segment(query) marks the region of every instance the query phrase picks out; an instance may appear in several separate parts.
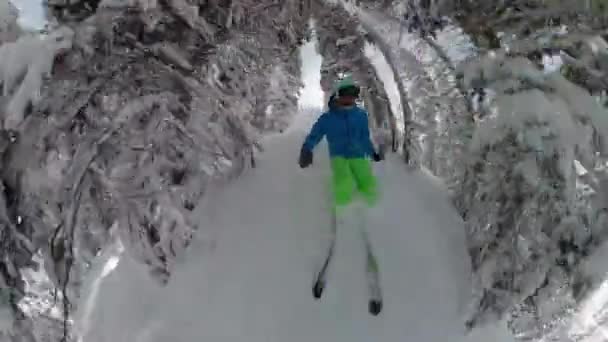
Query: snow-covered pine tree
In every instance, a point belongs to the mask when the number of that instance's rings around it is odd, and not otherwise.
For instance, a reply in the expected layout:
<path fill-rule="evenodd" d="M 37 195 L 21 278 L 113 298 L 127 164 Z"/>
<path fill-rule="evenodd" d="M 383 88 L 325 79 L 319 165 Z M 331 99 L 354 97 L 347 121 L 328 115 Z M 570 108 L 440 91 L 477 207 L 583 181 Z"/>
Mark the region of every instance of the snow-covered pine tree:
<path fill-rule="evenodd" d="M 472 95 L 468 100 L 479 99 L 479 94 L 488 93 L 478 113 L 470 113 L 476 120 L 465 122 L 467 115 L 440 117 L 447 122 L 449 140 L 435 140 L 432 147 L 426 142 L 424 147 L 445 150 L 439 156 L 452 155 L 449 159 L 430 158 L 435 164 L 424 164 L 437 174 L 438 167 L 449 172 L 439 175 L 448 179 L 455 196 L 455 203 L 467 222 L 470 252 L 475 271 L 477 299 L 470 326 L 509 313 L 514 333 L 527 338 L 538 337 L 552 332 L 598 281 L 584 271 L 582 264 L 605 239 L 606 215 L 606 122 L 608 118 L 605 101 L 608 52 L 606 41 L 606 1 L 565 2 L 561 1 L 506 1 L 498 2 L 441 0 L 437 1 L 397 1 L 365 4 L 370 8 L 378 10 L 407 26 L 411 32 L 407 39 L 419 40 L 433 50 L 437 60 L 453 66 L 453 75 L 460 77 L 459 86 Z M 451 22 L 460 26 L 476 45 L 477 52 L 463 65 L 448 58 L 448 47 L 432 34 L 433 28 L 443 35 Z M 563 65 L 557 73 L 547 73 L 541 62 L 551 56 L 560 55 Z M 446 141 L 456 141 L 467 148 L 450 148 Z M 574 166 L 581 163 L 586 171 L 577 173 Z M 460 161 L 445 168 L 450 159 Z M 414 107 L 414 118 L 421 108 Z"/>
<path fill-rule="evenodd" d="M 23 32 L 17 21 L 19 14 L 19 10 L 11 3 L 7 1 L 0 2 L 0 41 L 2 44 L 15 41 L 19 36 Z"/>
<path fill-rule="evenodd" d="M 200 200 L 211 185 L 236 175 L 253 162 L 253 151 L 260 147 L 256 137 L 264 131 L 285 128 L 285 117 L 296 113 L 296 98 L 300 83 L 297 49 L 306 33 L 309 11 L 298 1 L 189 1 L 185 0 L 133 1 L 72 1 L 48 0 L 49 23 L 43 36 L 30 36 L 2 45 L 2 64 L 3 102 L 6 115 L 2 119 L 2 184 L 3 240 L 10 252 L 2 258 L 3 292 L 22 293 L 19 270 L 34 265 L 33 256 L 38 254 L 43 258 L 45 271 L 60 294 L 60 308 L 66 316 L 73 310 L 87 266 L 109 242 L 109 228 L 116 223 L 129 255 L 148 265 L 154 279 L 163 283 L 168 280 L 176 259 L 188 245 L 194 231 L 206 229 L 194 220 Z M 274 94 L 259 94 L 268 84 L 275 67 L 283 73 Z M 14 328 L 10 333 L 16 341 L 25 336 L 23 332 Z M 282 110 L 273 116 L 265 116 L 271 105 Z M 14 305 L 23 296 L 10 294 Z M 37 342 L 44 340 L 40 330 Z M 14 313 L 21 312 L 13 305 Z"/>

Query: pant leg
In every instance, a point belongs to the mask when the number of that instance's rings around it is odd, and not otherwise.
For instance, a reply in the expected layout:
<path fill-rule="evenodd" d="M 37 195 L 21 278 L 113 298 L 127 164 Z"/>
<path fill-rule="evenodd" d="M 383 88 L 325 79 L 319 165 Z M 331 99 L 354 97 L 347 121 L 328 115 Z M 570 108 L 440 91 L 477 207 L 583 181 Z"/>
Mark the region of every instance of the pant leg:
<path fill-rule="evenodd" d="M 331 267 L 335 247 L 337 231 L 338 219 L 336 210 L 333 210 L 332 215 L 332 221 L 330 227 L 330 233 L 326 251 L 325 258 L 321 267 L 317 280 L 322 285 L 326 282 L 328 271 Z"/>
<path fill-rule="evenodd" d="M 331 159 L 332 177 L 332 188 L 334 203 L 335 207 L 345 206 L 351 203 L 356 186 L 356 184 L 348 159 L 341 157 L 335 157 Z"/>
<path fill-rule="evenodd" d="M 370 160 L 363 158 L 355 158 L 353 159 L 349 159 L 350 168 L 358 191 L 364 198 L 368 204 L 368 205 L 373 206 L 377 203 L 378 197 L 378 190 L 377 181 L 372 168 Z"/>
<path fill-rule="evenodd" d="M 382 292 L 380 284 L 380 272 L 377 259 L 373 250 L 369 235 L 370 221 L 370 211 L 375 209 L 362 207 L 357 210 L 358 220 L 360 224 L 360 235 L 365 249 L 366 259 L 366 277 L 370 299 L 377 301 L 382 301 Z"/>

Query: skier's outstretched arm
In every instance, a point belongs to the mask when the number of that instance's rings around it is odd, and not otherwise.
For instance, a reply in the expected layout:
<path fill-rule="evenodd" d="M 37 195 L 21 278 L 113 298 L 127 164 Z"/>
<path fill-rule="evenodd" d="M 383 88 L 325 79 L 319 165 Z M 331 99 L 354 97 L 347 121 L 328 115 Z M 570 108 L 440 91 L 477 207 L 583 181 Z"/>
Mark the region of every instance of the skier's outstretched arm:
<path fill-rule="evenodd" d="M 321 141 L 325 134 L 324 124 L 324 115 L 322 115 L 315 123 L 304 141 L 303 148 L 307 150 L 312 152 L 316 145 Z"/>
<path fill-rule="evenodd" d="M 305 168 L 312 164 L 313 158 L 312 152 L 316 145 L 321 141 L 325 134 L 324 119 L 324 115 L 322 115 L 315 123 L 306 138 L 303 144 L 300 155 L 299 161 L 300 167 Z"/>

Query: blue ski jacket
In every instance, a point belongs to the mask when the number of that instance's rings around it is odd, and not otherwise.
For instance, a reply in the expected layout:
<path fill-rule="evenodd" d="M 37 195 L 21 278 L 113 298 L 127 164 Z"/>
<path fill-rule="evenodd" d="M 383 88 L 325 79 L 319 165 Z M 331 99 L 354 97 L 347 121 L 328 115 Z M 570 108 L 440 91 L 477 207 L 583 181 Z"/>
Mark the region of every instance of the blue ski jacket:
<path fill-rule="evenodd" d="M 315 123 L 305 140 L 302 148 L 312 152 L 314 148 L 322 139 L 325 136 L 328 142 L 330 157 L 358 158 L 362 158 L 373 155 L 375 151 L 371 141 L 368 120 L 368 115 L 366 111 L 358 106 L 354 106 L 349 108 L 344 108 L 333 106 L 330 99 L 330 108 L 328 112 L 323 113 Z"/>

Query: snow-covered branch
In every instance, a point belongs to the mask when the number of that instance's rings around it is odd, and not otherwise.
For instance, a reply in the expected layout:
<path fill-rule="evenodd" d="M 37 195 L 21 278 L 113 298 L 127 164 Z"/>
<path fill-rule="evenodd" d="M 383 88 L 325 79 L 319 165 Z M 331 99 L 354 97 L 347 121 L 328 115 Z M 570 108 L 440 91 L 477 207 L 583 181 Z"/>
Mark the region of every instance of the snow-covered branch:
<path fill-rule="evenodd" d="M 238 175 L 254 162 L 253 150 L 261 148 L 258 141 L 262 133 L 284 129 L 296 110 L 297 94 L 301 86 L 299 62 L 294 53 L 304 36 L 308 19 L 298 11 L 299 2 L 207 1 L 198 3 L 173 0 L 145 1 L 68 1 L 53 0 L 46 3 L 52 15 L 49 33 L 43 36 L 25 36 L 0 46 L 4 114 L 0 145 L 3 161 L 1 179 L 5 189 L 0 199 L 3 242 L 10 247 L 10 255 L 3 265 L 10 266 L 1 291 L 13 291 L 12 304 L 22 297 L 19 270 L 29 265 L 35 250 L 43 257 L 45 271 L 68 305 L 61 309 L 67 316 L 73 310 L 87 266 L 110 240 L 109 228 L 117 223 L 118 233 L 130 256 L 148 266 L 153 278 L 163 283 L 168 281 L 176 261 L 182 255 L 195 231 L 206 229 L 197 217 L 201 202 L 211 184 Z M 251 21 L 244 9 L 260 6 L 262 15 Z"/>

